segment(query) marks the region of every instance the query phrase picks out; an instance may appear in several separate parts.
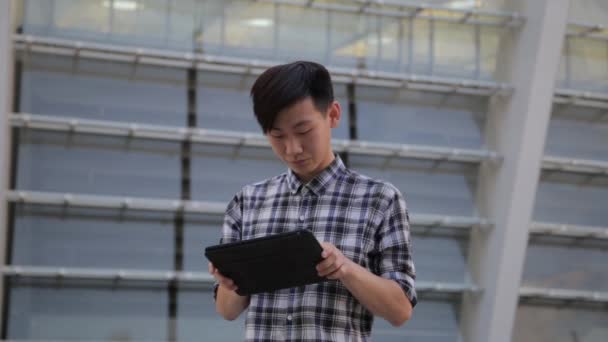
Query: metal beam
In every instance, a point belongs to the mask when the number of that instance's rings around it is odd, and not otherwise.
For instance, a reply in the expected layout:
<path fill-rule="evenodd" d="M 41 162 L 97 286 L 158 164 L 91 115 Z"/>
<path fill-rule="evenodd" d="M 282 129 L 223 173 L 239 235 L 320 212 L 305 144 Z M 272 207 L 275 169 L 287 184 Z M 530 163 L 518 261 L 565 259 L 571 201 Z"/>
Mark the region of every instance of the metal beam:
<path fill-rule="evenodd" d="M 87 268 L 53 267 L 21 266 L 14 265 L 0 267 L 0 274 L 15 278 L 23 278 L 46 279 L 59 281 L 70 280 L 87 280 L 110 281 L 115 285 L 128 287 L 130 282 L 158 283 L 156 282 L 167 283 L 173 281 L 182 284 L 211 286 L 214 282 L 214 278 L 206 272 L 170 271 L 158 271 L 123 269 L 105 269 Z M 604 292 L 530 287 L 521 287 L 519 291 L 520 299 L 547 299 L 555 301 L 569 301 L 599 303 L 608 303 L 608 293 Z M 424 293 L 458 294 L 467 293 L 479 293 L 480 289 L 475 285 L 460 283 L 428 282 L 417 282 L 417 292 Z"/>
<path fill-rule="evenodd" d="M 87 280 L 110 281 L 116 286 L 129 286 L 129 282 L 160 283 L 176 282 L 186 285 L 204 285 L 211 286 L 214 282 L 214 278 L 206 272 L 172 271 L 158 271 L 123 269 L 106 269 L 86 268 L 52 267 L 22 266 L 15 265 L 0 267 L 0 274 L 14 278 L 27 278 L 62 281 L 69 280 Z M 559 301 L 571 301 L 597 303 L 608 303 L 608 293 L 604 292 L 528 287 L 520 287 L 519 294 L 522 299 L 547 299 Z M 480 289 L 475 285 L 460 283 L 428 282 L 417 282 L 417 292 L 424 293 L 458 294 L 467 293 L 479 293 Z"/>
<path fill-rule="evenodd" d="M 576 22 L 568 22 L 568 30 L 566 34 L 569 39 L 570 37 L 577 38 L 582 38 L 602 40 L 608 40 L 608 27 L 604 24 L 592 24 Z"/>
<path fill-rule="evenodd" d="M 270 146 L 266 138 L 261 134 L 242 132 L 166 126 L 70 118 L 45 116 L 21 113 L 10 115 L 11 126 L 31 129 L 55 131 L 71 133 L 96 134 L 123 137 L 175 141 L 190 141 L 194 143 L 227 145 L 232 146 L 262 147 L 269 148 Z M 375 156 L 383 156 L 389 158 L 410 158 L 444 162 L 479 163 L 486 161 L 493 163 L 500 163 L 501 159 L 495 152 L 481 150 L 445 148 L 430 146 L 383 143 L 354 140 L 346 140 L 334 139 L 333 148 L 335 152 L 345 152 L 362 155 Z"/>
<path fill-rule="evenodd" d="M 16 4 L 11 0 L 6 1 L 0 1 L 0 265 L 5 265 L 10 241 L 8 241 L 8 204 L 7 197 L 10 186 L 11 154 L 11 129 L 9 121 L 9 114 L 13 109 L 13 70 L 14 66 L 12 34 L 14 30 L 14 14 L 16 10 Z M 0 277 L 0 325 L 6 322 L 4 315 L 7 311 L 4 307 L 5 282 L 4 278 Z M 5 331 L 5 327 L 0 327 L 0 331 Z"/>
<path fill-rule="evenodd" d="M 468 262 L 473 282 L 483 289 L 482 295 L 463 295 L 462 325 L 463 339 L 469 342 L 511 342 L 512 333 L 519 296 L 519 290 L 529 234 L 529 230 L 551 111 L 553 92 L 563 44 L 568 12 L 568 0 L 512 0 L 508 4 L 527 17 L 526 24 L 516 34 L 502 39 L 496 73 L 499 80 L 508 80 L 516 89 L 511 97 L 491 100 L 484 133 L 489 147 L 505 157 L 499 169 L 481 164 L 476 200 L 480 215 L 494 222 L 496 228 L 486 231 L 472 231 L 469 247 Z"/>
<path fill-rule="evenodd" d="M 608 94 L 604 93 L 594 92 L 572 89 L 559 88 L 555 90 L 554 103 L 561 104 L 565 104 L 577 106 L 597 108 L 605 109 L 608 108 Z"/>
<path fill-rule="evenodd" d="M 115 196 L 44 192 L 13 190 L 8 192 L 8 201 L 17 203 L 71 207 L 79 207 L 113 209 L 170 212 L 182 211 L 186 213 L 194 213 L 216 215 L 223 215 L 228 203 L 203 201 L 174 200 L 150 198 L 139 198 Z M 474 228 L 488 229 L 492 227 L 492 223 L 482 218 L 435 215 L 425 214 L 411 214 L 411 225 L 432 228 L 446 228 L 458 230 Z"/>
<path fill-rule="evenodd" d="M 175 281 L 182 284 L 203 285 L 212 285 L 214 282 L 214 278 L 206 272 L 168 271 L 154 271 L 114 269 L 75 268 L 65 267 L 52 267 L 18 266 L 5 266 L 0 268 L 0 274 L 16 278 L 26 277 L 30 278 L 64 280 L 91 280 L 112 281 L 118 285 L 122 282 L 132 281 L 143 282 L 166 282 Z M 476 292 L 480 290 L 473 285 L 454 283 L 432 282 L 418 282 L 416 288 L 417 292 L 426 293 L 459 294 L 465 292 Z"/>
<path fill-rule="evenodd" d="M 255 76 L 259 75 L 268 68 L 282 62 L 266 60 L 255 60 L 244 58 L 217 56 L 207 54 L 131 47 L 70 40 L 22 35 L 14 35 L 15 48 L 23 53 L 37 53 L 52 54 L 72 57 L 96 59 L 126 63 L 136 63 L 150 65 L 183 68 L 195 68 L 199 70 L 213 71 Z M 416 90 L 483 96 L 503 95 L 507 96 L 511 94 L 512 89 L 508 84 L 475 80 L 467 80 L 430 76 L 411 75 L 403 73 L 395 73 L 328 66 L 333 80 L 338 83 L 350 83 L 380 87 L 401 88 Z"/>
<path fill-rule="evenodd" d="M 69 207 L 78 207 L 149 211 L 172 212 L 182 211 L 189 213 L 215 214 L 220 215 L 224 214 L 226 207 L 225 203 L 201 201 L 173 200 L 148 198 L 139 198 L 114 196 L 62 193 L 10 190 L 7 195 L 10 202 L 19 203 L 62 206 Z"/>
<path fill-rule="evenodd" d="M 215 278 L 206 272 L 166 271 L 131 270 L 115 269 L 74 268 L 66 267 L 48 267 L 26 266 L 14 266 L 5 266 L 0 268 L 0 273 L 7 276 L 16 277 L 47 278 L 82 280 L 101 280 L 124 281 L 152 281 L 167 282 L 172 281 L 198 283 L 212 285 Z"/>
<path fill-rule="evenodd" d="M 350 13 L 360 13 L 391 17 L 410 18 L 415 16 L 420 19 L 484 26 L 494 26 L 508 28 L 515 28 L 520 26 L 525 22 L 525 18 L 518 13 L 512 12 L 481 10 L 472 8 L 466 9 L 459 9 L 446 6 L 427 4 L 422 5 L 413 1 L 409 3 L 402 1 L 378 0 L 355 0 L 353 5 L 326 3 L 314 3 L 311 7 L 323 10 L 338 11 Z M 262 0 L 260 2 L 289 4 L 296 6 L 303 6 L 307 4 L 291 0 Z M 472 19 L 462 22 L 462 17 L 466 16 L 482 17 L 486 19 Z M 446 16 L 436 14 L 438 13 L 447 13 Z"/>
<path fill-rule="evenodd" d="M 526 300 L 546 300 L 552 302 L 557 302 L 561 303 L 568 302 L 602 304 L 608 304 L 608 292 L 563 289 L 545 288 L 531 287 L 525 286 L 520 288 L 519 294 L 521 299 Z"/>
<path fill-rule="evenodd" d="M 584 238 L 595 239 L 608 240 L 608 227 L 599 227 L 576 225 L 563 224 L 539 222 L 532 222 L 530 228 L 530 234 L 541 235 L 548 235 L 573 238 Z"/>
<path fill-rule="evenodd" d="M 608 176 L 608 162 L 595 160 L 578 159 L 570 158 L 558 157 L 544 156 L 542 162 L 542 166 L 543 170 L 568 172 L 602 176 Z"/>

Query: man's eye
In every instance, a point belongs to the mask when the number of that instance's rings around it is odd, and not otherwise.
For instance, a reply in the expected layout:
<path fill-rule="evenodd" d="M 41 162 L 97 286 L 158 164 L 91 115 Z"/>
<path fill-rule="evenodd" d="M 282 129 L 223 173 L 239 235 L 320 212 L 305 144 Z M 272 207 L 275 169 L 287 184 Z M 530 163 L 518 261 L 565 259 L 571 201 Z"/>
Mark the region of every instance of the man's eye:
<path fill-rule="evenodd" d="M 311 129 L 301 132 L 298 132 L 298 134 L 303 135 L 307 134 L 313 130 Z"/>

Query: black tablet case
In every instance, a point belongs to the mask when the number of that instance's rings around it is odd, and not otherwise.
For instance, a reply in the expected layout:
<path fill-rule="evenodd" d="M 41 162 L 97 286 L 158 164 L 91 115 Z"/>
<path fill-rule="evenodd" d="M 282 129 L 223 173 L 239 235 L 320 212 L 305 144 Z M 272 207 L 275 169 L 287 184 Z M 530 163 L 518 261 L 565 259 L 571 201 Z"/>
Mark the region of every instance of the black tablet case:
<path fill-rule="evenodd" d="M 297 230 L 263 237 L 207 247 L 205 251 L 205 255 L 223 275 L 233 280 L 238 288 L 236 292 L 240 295 L 247 295 L 310 284 L 325 280 L 325 278 L 319 277 L 315 266 L 322 260 L 322 247 L 310 231 L 303 229 Z"/>

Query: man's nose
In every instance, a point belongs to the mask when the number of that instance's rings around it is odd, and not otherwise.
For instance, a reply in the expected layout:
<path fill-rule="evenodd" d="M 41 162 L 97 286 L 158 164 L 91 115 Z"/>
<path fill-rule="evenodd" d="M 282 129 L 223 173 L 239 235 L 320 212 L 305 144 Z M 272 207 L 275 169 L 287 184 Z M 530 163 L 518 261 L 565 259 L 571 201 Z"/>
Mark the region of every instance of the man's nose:
<path fill-rule="evenodd" d="M 298 139 L 294 138 L 293 138 L 286 139 L 285 145 L 285 151 L 287 155 L 296 155 L 301 153 L 302 151 L 302 147 L 301 143 Z"/>

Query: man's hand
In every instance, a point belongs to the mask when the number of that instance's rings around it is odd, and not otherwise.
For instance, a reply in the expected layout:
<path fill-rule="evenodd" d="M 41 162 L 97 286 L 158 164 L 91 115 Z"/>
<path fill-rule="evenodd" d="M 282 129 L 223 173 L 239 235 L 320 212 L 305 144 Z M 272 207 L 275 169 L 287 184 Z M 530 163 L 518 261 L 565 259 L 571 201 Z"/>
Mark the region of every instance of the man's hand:
<path fill-rule="evenodd" d="M 323 249 L 322 256 L 325 259 L 317 265 L 317 269 L 319 276 L 326 277 L 333 280 L 339 280 L 358 301 L 375 315 L 379 315 L 395 326 L 400 326 L 411 317 L 412 307 L 410 302 L 403 290 L 396 281 L 384 278 L 374 274 L 365 268 L 344 256 L 343 254 L 337 247 L 330 243 L 322 242 L 321 245 Z"/>
<path fill-rule="evenodd" d="M 208 266 L 209 271 L 220 284 L 217 294 L 216 307 L 217 312 L 221 314 L 226 320 L 234 320 L 249 306 L 249 296 L 240 296 L 235 292 L 238 288 L 232 279 L 228 278 L 221 274 L 217 268 L 210 262 Z"/>
<path fill-rule="evenodd" d="M 328 279 L 336 279 L 340 280 L 347 276 L 351 270 L 352 261 L 343 255 L 343 254 L 337 247 L 330 243 L 326 242 L 322 242 L 321 245 L 323 249 L 322 256 L 325 259 L 319 263 L 316 268 L 320 277 L 328 277 Z"/>
<path fill-rule="evenodd" d="M 214 267 L 214 266 L 210 261 L 208 265 L 209 273 L 218 281 L 220 285 L 227 289 L 232 291 L 236 291 L 238 288 L 232 279 L 226 277 L 221 274 L 218 269 Z"/>

